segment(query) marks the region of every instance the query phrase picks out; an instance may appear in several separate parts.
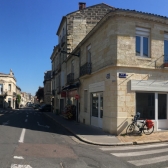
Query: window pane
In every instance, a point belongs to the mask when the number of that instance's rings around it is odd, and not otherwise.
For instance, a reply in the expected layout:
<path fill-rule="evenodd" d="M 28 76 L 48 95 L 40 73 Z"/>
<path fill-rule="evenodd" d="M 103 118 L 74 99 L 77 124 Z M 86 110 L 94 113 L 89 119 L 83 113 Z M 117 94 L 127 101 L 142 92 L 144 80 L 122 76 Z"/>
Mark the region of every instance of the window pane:
<path fill-rule="evenodd" d="M 166 103 L 167 101 L 166 94 L 158 94 L 158 119 L 167 119 L 167 108 Z"/>
<path fill-rule="evenodd" d="M 139 56 L 140 56 L 140 37 L 138 36 L 136 36 L 136 55 Z"/>
<path fill-rule="evenodd" d="M 95 93 L 93 93 L 92 96 L 92 116 L 97 117 L 98 117 L 98 95 Z"/>
<path fill-rule="evenodd" d="M 167 62 L 168 62 L 168 40 L 164 40 L 164 61 Z"/>
<path fill-rule="evenodd" d="M 143 56 L 148 56 L 148 38 L 147 37 L 143 37 Z"/>
<path fill-rule="evenodd" d="M 103 93 L 100 93 L 100 118 L 103 118 Z"/>
<path fill-rule="evenodd" d="M 140 112 L 140 118 L 145 119 L 155 119 L 155 100 L 154 102 L 155 98 L 154 93 L 136 93 L 136 112 Z"/>

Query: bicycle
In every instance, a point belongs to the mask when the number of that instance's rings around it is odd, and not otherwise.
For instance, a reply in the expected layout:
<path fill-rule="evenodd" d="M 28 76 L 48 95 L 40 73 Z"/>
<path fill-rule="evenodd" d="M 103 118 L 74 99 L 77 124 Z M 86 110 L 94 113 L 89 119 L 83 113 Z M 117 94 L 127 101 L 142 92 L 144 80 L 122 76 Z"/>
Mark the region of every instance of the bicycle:
<path fill-rule="evenodd" d="M 140 117 L 140 113 L 138 113 L 134 116 L 135 115 L 130 115 L 133 117 L 132 122 L 130 125 L 129 124 L 126 130 L 126 134 L 128 135 L 133 134 L 133 131 L 134 133 L 136 126 L 139 130 L 138 133 L 142 133 L 142 130 L 145 135 L 151 135 L 149 134 L 153 133 L 154 129 L 154 123 L 150 120 L 146 119 L 143 121 L 137 121 Z M 137 123 L 141 123 L 141 125 L 140 125 Z"/>

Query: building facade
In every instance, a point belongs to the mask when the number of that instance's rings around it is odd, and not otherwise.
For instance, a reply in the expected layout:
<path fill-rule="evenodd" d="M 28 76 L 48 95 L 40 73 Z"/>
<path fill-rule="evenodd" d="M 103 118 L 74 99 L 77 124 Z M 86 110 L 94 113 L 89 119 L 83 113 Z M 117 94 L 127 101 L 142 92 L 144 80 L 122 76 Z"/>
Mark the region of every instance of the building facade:
<path fill-rule="evenodd" d="M 168 129 L 168 79 L 167 75 L 168 67 L 167 61 L 168 51 L 168 18 L 136 11 L 116 9 L 106 15 L 77 46 L 71 53 L 74 54 L 81 53 L 79 58 L 72 56 L 66 59 L 66 69 L 71 69 L 73 65 L 75 65 L 75 71 L 74 76 L 80 80 L 80 85 L 77 90 L 78 98 L 78 106 L 77 115 L 80 122 L 100 128 L 112 134 L 119 134 L 124 133 L 126 128 L 131 122 L 131 115 L 135 115 L 136 112 L 140 112 L 142 119 L 151 119 L 155 124 L 155 130 Z M 66 92 L 71 92 L 76 88 L 72 88 L 76 82 L 74 82 L 67 88 Z M 72 65 L 72 61 L 76 62 Z"/>
<path fill-rule="evenodd" d="M 9 74 L 1 73 L 0 74 L 0 108 L 10 108 L 15 109 L 16 105 L 16 101 L 15 103 L 16 97 L 16 80 L 14 76 L 14 74 L 11 69 Z"/>
<path fill-rule="evenodd" d="M 70 78 L 75 78 L 71 75 L 75 69 L 70 71 L 65 68 L 67 67 L 66 62 L 65 63 L 66 58 L 70 56 L 70 54 L 66 54 L 74 50 L 74 49 L 80 42 L 93 28 L 104 16 L 112 10 L 114 10 L 114 8 L 103 3 L 88 7 L 86 7 L 86 3 L 79 3 L 79 8 L 78 10 L 68 14 L 62 18 L 61 22 L 56 34 L 58 35 L 58 45 L 55 46 L 53 50 L 52 54 L 50 58 L 52 63 L 52 88 L 54 107 L 54 111 L 59 111 L 59 112 L 63 111 L 65 105 L 68 103 L 65 97 L 66 92 L 61 90 L 68 85 L 69 85 L 69 81 L 67 80 L 73 80 Z"/>
<path fill-rule="evenodd" d="M 43 80 L 44 88 L 44 104 L 51 104 L 52 100 L 51 98 L 52 98 L 51 83 L 51 71 L 46 71 L 44 74 L 44 82 Z"/>

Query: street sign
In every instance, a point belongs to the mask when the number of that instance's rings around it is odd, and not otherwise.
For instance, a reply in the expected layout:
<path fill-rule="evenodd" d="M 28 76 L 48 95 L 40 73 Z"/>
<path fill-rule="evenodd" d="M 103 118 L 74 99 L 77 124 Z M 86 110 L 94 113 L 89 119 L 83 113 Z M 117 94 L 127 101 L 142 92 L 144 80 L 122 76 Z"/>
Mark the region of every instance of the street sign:
<path fill-rule="evenodd" d="M 75 99 L 79 99 L 79 95 L 77 95 L 79 94 L 75 95 Z"/>

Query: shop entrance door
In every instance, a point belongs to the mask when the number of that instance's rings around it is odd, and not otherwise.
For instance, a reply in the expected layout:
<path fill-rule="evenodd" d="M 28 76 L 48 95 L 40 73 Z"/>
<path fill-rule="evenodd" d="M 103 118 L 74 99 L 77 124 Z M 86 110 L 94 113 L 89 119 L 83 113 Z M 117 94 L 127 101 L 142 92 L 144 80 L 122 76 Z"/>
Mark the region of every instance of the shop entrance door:
<path fill-rule="evenodd" d="M 103 117 L 103 92 L 98 92 L 100 93 L 91 93 L 92 102 L 91 107 L 91 125 L 101 128 L 102 128 L 103 120 L 102 121 Z"/>
<path fill-rule="evenodd" d="M 168 128 L 168 124 L 167 115 L 168 114 L 167 110 L 168 112 L 167 107 L 167 94 L 158 94 L 158 129 L 166 129 Z"/>

